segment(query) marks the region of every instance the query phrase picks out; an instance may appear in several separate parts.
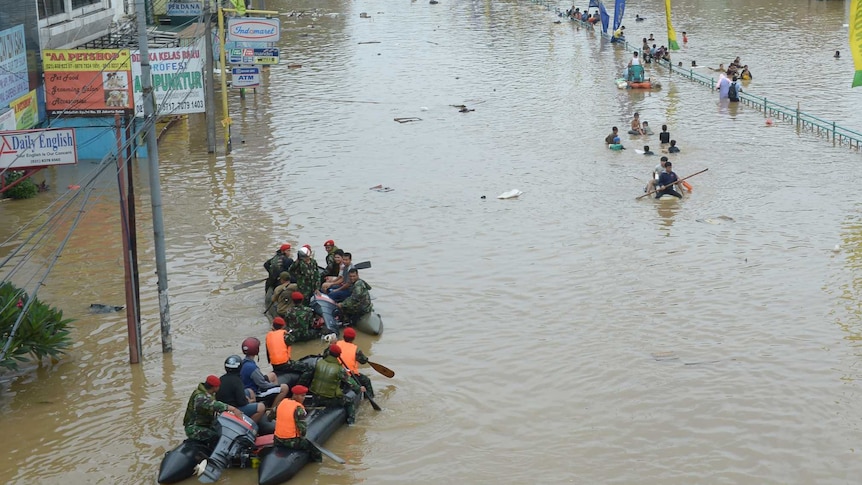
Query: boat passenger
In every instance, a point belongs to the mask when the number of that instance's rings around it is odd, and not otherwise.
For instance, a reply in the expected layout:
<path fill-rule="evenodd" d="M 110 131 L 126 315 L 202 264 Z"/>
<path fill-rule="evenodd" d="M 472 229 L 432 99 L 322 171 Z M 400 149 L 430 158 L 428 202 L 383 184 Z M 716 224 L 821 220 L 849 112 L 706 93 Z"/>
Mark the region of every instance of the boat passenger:
<path fill-rule="evenodd" d="M 618 127 L 614 126 L 612 129 L 612 133 L 605 137 L 605 143 L 609 145 L 613 143 L 614 139 L 614 138 L 618 138 Z"/>
<path fill-rule="evenodd" d="M 283 271 L 279 278 L 280 284 L 273 292 L 270 305 L 276 304 L 276 311 L 277 315 L 284 317 L 287 313 L 292 303 L 290 297 L 292 292 L 296 290 L 297 286 L 295 283 L 291 283 L 289 274 L 287 271 Z"/>
<path fill-rule="evenodd" d="M 369 291 L 371 288 L 365 281 L 359 278 L 359 274 L 357 269 L 351 268 L 348 273 L 351 285 L 350 296 L 342 302 L 337 304 L 342 311 L 343 315 L 347 317 L 349 321 L 354 322 L 367 313 L 373 311 L 373 305 L 371 301 Z"/>
<path fill-rule="evenodd" d="M 308 387 L 301 385 L 296 385 L 291 388 L 292 398 L 283 400 L 277 409 L 276 420 L 273 443 L 278 447 L 301 450 L 306 451 L 309 455 L 310 459 L 318 463 L 322 462 L 322 455 L 319 449 L 310 443 L 306 437 L 307 429 L 306 417 L 307 413 L 302 403 L 308 391 Z"/>
<path fill-rule="evenodd" d="M 338 249 L 335 245 L 334 240 L 328 240 L 324 242 L 324 246 L 326 253 L 325 259 L 327 267 L 332 264 L 334 258 L 334 254 Z"/>
<path fill-rule="evenodd" d="M 256 402 L 254 394 L 246 391 L 239 373 L 242 360 L 240 356 L 236 355 L 231 355 L 225 360 L 224 364 L 225 374 L 220 377 L 221 384 L 215 395 L 216 399 L 229 405 L 236 407 L 244 414 L 250 417 L 254 421 L 258 423 L 263 416 L 265 411 L 265 405 L 261 402 Z"/>
<path fill-rule="evenodd" d="M 668 157 L 662 156 L 659 164 L 655 167 L 647 184 L 644 190 L 645 194 L 651 192 L 655 189 L 655 183 L 660 175 L 660 174 L 664 172 L 664 166 L 668 161 Z"/>
<path fill-rule="evenodd" d="M 302 342 L 316 339 L 320 336 L 320 332 L 314 325 L 314 311 L 304 303 L 304 295 L 299 292 L 293 292 L 292 297 L 293 304 L 285 316 L 284 320 L 286 329 L 290 334 L 294 342 Z M 299 383 L 307 383 L 301 379 Z"/>
<path fill-rule="evenodd" d="M 263 264 L 269 275 L 269 277 L 266 282 L 265 291 L 269 292 L 269 289 L 277 286 L 279 277 L 282 271 L 287 271 L 289 267 L 293 264 L 293 260 L 290 257 L 291 244 L 286 243 L 281 245 L 273 257 Z"/>
<path fill-rule="evenodd" d="M 670 139 L 670 135 L 667 128 L 667 124 L 663 125 L 662 126 L 662 131 L 659 136 L 661 144 L 665 144 L 669 143 Z"/>
<path fill-rule="evenodd" d="M 643 148 L 644 153 L 642 154 L 647 155 L 655 155 L 655 153 L 651 151 L 649 146 L 647 145 L 646 144 Z"/>
<path fill-rule="evenodd" d="M 298 252 L 298 256 L 297 261 L 292 264 L 288 271 L 296 279 L 298 291 L 302 292 L 307 297 L 306 304 L 315 290 L 319 288 L 321 284 L 321 276 L 317 264 L 312 258 L 312 251 L 306 247 L 302 247 Z"/>
<path fill-rule="evenodd" d="M 620 42 L 625 41 L 624 30 L 625 30 L 625 26 L 621 26 L 621 27 L 613 32 L 613 36 L 612 41 L 615 42 Z"/>
<path fill-rule="evenodd" d="M 679 198 L 683 198 L 682 194 L 674 190 L 674 186 L 679 180 L 676 174 L 672 170 L 672 163 L 668 160 L 665 164 L 665 172 L 661 173 L 657 182 L 656 181 L 657 187 L 656 199 L 664 195 L 670 195 Z"/>
<path fill-rule="evenodd" d="M 284 319 L 280 317 L 276 317 L 272 323 L 271 331 L 267 333 L 266 340 L 266 357 L 276 375 L 294 372 L 301 374 L 297 383 L 307 385 L 311 382 L 313 369 L 309 366 L 297 361 L 291 360 L 291 346 L 296 341 L 293 332 L 285 329 L 286 323 Z"/>
<path fill-rule="evenodd" d="M 340 302 L 349 297 L 350 293 L 351 283 L 349 277 L 349 271 L 355 267 L 352 264 L 352 254 L 348 252 L 344 252 L 342 256 L 342 269 L 339 284 L 337 285 L 331 285 L 327 288 L 328 296 L 336 302 Z"/>
<path fill-rule="evenodd" d="M 312 382 L 310 388 L 311 392 L 317 397 L 316 404 L 324 406 L 344 406 L 347 413 L 347 422 L 349 426 L 355 423 L 356 415 L 356 409 L 353 396 L 342 391 L 342 384 L 346 385 L 355 392 L 366 392 L 365 388 L 348 378 L 348 372 L 337 359 L 341 354 L 341 349 L 336 343 L 329 346 L 329 355 L 317 361 Z"/>
<path fill-rule="evenodd" d="M 352 376 L 354 376 L 360 385 L 364 386 L 369 397 L 373 398 L 374 396 L 372 385 L 369 377 L 359 372 L 359 364 L 368 364 L 368 359 L 357 345 L 353 343 L 356 336 L 356 332 L 353 328 L 347 327 L 343 333 L 343 340 L 338 341 L 337 344 L 342 350 L 341 361 L 348 370 Z"/>
<path fill-rule="evenodd" d="M 676 146 L 676 140 L 671 140 L 670 142 L 670 146 L 668 149 L 668 153 L 679 153 L 680 149 Z"/>
<path fill-rule="evenodd" d="M 752 79 L 752 75 L 747 65 L 745 65 L 739 77 L 743 80 L 750 80 Z"/>
<path fill-rule="evenodd" d="M 255 361 L 259 353 L 260 341 L 254 337 L 248 337 L 242 343 L 242 350 L 245 356 L 240 367 L 240 376 L 246 389 L 250 389 L 254 394 L 256 399 L 265 403 L 271 399 L 273 400 L 272 405 L 273 411 L 278 405 L 288 392 L 288 388 L 286 384 L 278 384 L 277 376 L 273 373 L 263 374 Z"/>
<path fill-rule="evenodd" d="M 213 397 L 219 389 L 221 382 L 217 376 L 209 375 L 204 382 L 199 384 L 189 399 L 183 421 L 185 432 L 189 439 L 205 443 L 210 446 L 214 446 L 218 440 L 219 434 L 215 428 L 215 413 L 227 411 L 242 419 L 243 414 L 240 410 L 233 406 L 217 400 Z"/>
<path fill-rule="evenodd" d="M 344 266 L 343 263 L 343 257 L 344 251 L 338 248 L 333 255 L 333 263 L 327 266 L 323 277 L 324 281 L 321 288 L 325 291 L 332 286 L 340 286 L 343 282 L 341 275 Z"/>

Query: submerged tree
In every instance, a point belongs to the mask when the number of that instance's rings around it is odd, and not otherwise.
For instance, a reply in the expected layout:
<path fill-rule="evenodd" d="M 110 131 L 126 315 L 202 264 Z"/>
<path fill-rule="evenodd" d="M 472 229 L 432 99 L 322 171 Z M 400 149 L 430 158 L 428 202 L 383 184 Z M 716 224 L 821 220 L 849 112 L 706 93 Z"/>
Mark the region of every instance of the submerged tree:
<path fill-rule="evenodd" d="M 29 306 L 17 329 L 13 329 L 29 299 L 29 295 L 8 282 L 0 284 L 0 353 L 9 342 L 8 350 L 0 355 L 0 369 L 15 370 L 19 363 L 31 360 L 40 360 L 45 357 L 59 358 L 71 344 L 69 329 L 73 319 L 64 319 L 62 311 L 35 299 Z"/>

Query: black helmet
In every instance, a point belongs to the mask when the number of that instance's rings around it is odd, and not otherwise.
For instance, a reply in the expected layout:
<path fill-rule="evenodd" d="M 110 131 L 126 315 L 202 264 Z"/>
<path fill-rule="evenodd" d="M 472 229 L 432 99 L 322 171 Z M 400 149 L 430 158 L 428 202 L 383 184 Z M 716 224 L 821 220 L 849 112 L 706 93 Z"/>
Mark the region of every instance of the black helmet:
<path fill-rule="evenodd" d="M 230 355 L 225 361 L 224 365 L 225 371 L 229 373 L 233 371 L 235 372 L 240 368 L 242 360 L 239 356 L 235 355 Z"/>

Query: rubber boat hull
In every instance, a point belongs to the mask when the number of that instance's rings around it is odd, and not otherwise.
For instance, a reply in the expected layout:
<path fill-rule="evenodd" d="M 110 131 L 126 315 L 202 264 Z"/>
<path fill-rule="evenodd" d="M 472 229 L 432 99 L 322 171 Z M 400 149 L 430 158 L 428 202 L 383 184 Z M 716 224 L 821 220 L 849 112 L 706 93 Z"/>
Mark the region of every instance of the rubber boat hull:
<path fill-rule="evenodd" d="M 158 483 L 165 484 L 177 483 L 193 476 L 195 465 L 209 456 L 212 450 L 203 444 L 199 442 L 191 440 L 185 440 L 177 447 L 166 453 L 161 463 L 158 478 Z"/>
<path fill-rule="evenodd" d="M 360 331 L 367 334 L 376 336 L 382 334 L 383 330 L 383 324 L 381 316 L 373 311 L 368 313 L 367 313 L 361 317 L 356 325 L 356 330 Z"/>
<path fill-rule="evenodd" d="M 305 451 L 285 449 L 278 447 L 269 447 L 260 452 L 260 463 L 258 469 L 258 484 L 263 485 L 274 485 L 286 482 L 299 472 L 309 461 L 309 456 Z M 309 423 L 307 437 L 322 445 L 342 426 L 346 424 L 347 413 L 342 406 L 332 408 L 311 410 L 308 417 Z"/>

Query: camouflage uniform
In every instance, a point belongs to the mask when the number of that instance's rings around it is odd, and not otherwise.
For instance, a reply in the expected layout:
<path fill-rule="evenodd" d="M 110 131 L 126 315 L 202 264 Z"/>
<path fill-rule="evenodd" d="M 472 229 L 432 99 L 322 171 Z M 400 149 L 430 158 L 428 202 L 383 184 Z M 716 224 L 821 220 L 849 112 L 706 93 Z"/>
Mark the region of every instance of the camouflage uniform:
<path fill-rule="evenodd" d="M 219 435 L 214 429 L 215 413 L 227 411 L 228 405 L 215 399 L 212 395 L 208 393 L 202 382 L 192 394 L 189 400 L 183 422 L 185 433 L 190 439 L 203 442 L 208 444 L 217 439 Z"/>
<path fill-rule="evenodd" d="M 297 428 L 302 436 L 288 439 L 284 439 L 274 436 L 274 444 L 281 447 L 302 450 L 308 452 L 312 460 L 318 463 L 322 461 L 322 456 L 320 451 L 305 438 L 307 431 L 307 426 L 306 419 L 307 413 L 303 407 L 297 407 L 294 414 L 294 418 Z"/>
<path fill-rule="evenodd" d="M 313 259 L 309 258 L 299 258 L 288 270 L 291 275 L 296 278 L 297 287 L 297 291 L 303 293 L 304 297 L 304 302 L 308 304 L 313 293 L 321 287 L 321 278 L 319 270 Z"/>
<path fill-rule="evenodd" d="M 341 389 L 341 384 L 346 382 L 355 393 L 360 393 L 360 386 L 352 379 L 348 379 L 349 373 L 334 356 L 330 355 L 317 362 L 313 379 L 310 388 L 311 392 L 316 396 L 316 404 L 324 407 L 343 406 L 347 413 L 347 420 L 348 424 L 355 422 L 356 408 L 354 399 L 350 396 L 343 393 Z"/>
<path fill-rule="evenodd" d="M 359 279 L 352 285 L 350 296 L 341 303 L 341 309 L 343 313 L 353 321 L 365 314 L 373 311 L 373 307 L 369 293 L 370 287 L 364 280 Z"/>
<path fill-rule="evenodd" d="M 286 323 L 286 330 L 290 331 L 289 334 L 295 342 L 302 342 L 316 339 L 320 337 L 320 330 L 313 328 L 314 313 L 310 307 L 303 305 L 294 305 L 289 308 L 287 312 L 283 317 Z"/>
<path fill-rule="evenodd" d="M 334 252 L 339 249 L 337 247 L 333 245 L 329 250 L 327 253 L 325 260 L 326 262 L 327 268 L 331 267 L 334 263 Z"/>
<path fill-rule="evenodd" d="M 269 277 L 266 282 L 265 290 L 267 291 L 271 288 L 277 287 L 280 283 L 279 276 L 283 271 L 287 271 L 289 266 L 291 265 L 293 261 L 290 257 L 286 256 L 279 250 L 272 258 L 264 263 L 264 267 L 269 272 Z"/>

